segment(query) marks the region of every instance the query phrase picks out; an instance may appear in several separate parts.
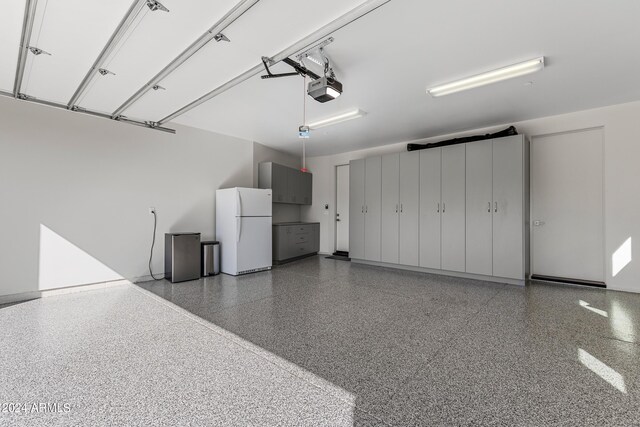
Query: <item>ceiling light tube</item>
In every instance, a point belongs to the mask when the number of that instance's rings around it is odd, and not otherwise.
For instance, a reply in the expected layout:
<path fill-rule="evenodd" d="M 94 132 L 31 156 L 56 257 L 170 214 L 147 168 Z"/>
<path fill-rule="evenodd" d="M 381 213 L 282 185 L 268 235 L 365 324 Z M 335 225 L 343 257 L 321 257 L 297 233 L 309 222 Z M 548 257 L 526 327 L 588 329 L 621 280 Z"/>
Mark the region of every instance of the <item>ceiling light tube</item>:
<path fill-rule="evenodd" d="M 243 0 L 238 3 L 206 32 L 195 41 L 159 72 L 148 82 L 112 113 L 112 117 L 115 118 L 119 116 L 152 88 L 159 83 L 208 43 L 212 40 L 216 40 L 229 41 L 221 32 L 234 22 L 258 2 L 260 0 Z"/>
<path fill-rule="evenodd" d="M 362 117 L 367 113 L 359 109 L 355 109 L 350 111 L 333 116 L 323 119 L 312 122 L 307 123 L 307 126 L 312 130 L 332 125 L 346 121 L 351 120 Z"/>
<path fill-rule="evenodd" d="M 107 58 L 113 51 L 128 29 L 136 19 L 147 3 L 146 0 L 135 0 L 102 50 L 67 104 L 67 108 L 71 109 L 78 101 L 78 100 L 87 88 L 92 79 L 96 76 L 98 70 L 102 68 Z"/>
<path fill-rule="evenodd" d="M 434 97 L 442 96 L 494 83 L 540 71 L 544 68 L 544 56 L 534 59 L 508 66 L 455 81 L 427 89 L 427 93 Z"/>
<path fill-rule="evenodd" d="M 271 58 L 270 66 L 307 49 L 311 46 L 326 38 L 331 34 L 338 30 L 362 17 L 392 0 L 367 0 L 343 15 L 312 33 Z M 231 88 L 245 81 L 263 71 L 264 65 L 261 63 L 239 75 L 215 89 L 195 100 L 159 121 L 160 125 L 172 120 Z"/>

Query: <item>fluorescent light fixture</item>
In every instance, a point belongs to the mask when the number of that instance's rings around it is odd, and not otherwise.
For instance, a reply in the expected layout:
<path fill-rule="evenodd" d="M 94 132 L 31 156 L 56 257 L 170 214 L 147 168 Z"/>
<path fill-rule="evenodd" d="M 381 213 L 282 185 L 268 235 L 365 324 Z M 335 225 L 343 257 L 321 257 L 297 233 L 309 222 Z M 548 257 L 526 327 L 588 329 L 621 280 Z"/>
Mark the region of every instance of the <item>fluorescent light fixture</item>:
<path fill-rule="evenodd" d="M 313 122 L 308 123 L 307 126 L 312 130 L 327 126 L 362 117 L 367 113 L 359 109 L 356 109 L 343 113 L 324 119 Z"/>
<path fill-rule="evenodd" d="M 534 59 L 494 70 L 434 87 L 427 90 L 427 93 L 434 97 L 442 96 L 486 85 L 525 75 L 542 70 L 544 67 L 544 56 Z"/>

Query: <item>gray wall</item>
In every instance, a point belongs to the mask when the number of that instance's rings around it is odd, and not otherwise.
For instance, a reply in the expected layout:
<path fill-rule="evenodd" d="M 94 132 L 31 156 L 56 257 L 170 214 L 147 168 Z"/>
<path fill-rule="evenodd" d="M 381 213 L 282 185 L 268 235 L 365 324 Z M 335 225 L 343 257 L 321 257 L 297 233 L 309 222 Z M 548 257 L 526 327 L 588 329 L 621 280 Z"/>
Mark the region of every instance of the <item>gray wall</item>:
<path fill-rule="evenodd" d="M 152 265 L 155 272 L 163 271 L 163 233 L 171 231 L 199 231 L 206 240 L 214 237 L 214 195 L 217 188 L 237 186 L 252 186 L 254 165 L 253 142 L 176 125 L 177 134 L 173 135 L 92 117 L 12 100 L 3 96 L 0 100 L 0 223 L 2 227 L 0 242 L 0 296 L 72 285 L 101 282 L 121 278 L 134 279 L 146 276 L 153 221 L 147 209 L 154 206 L 158 213 L 158 236 Z"/>

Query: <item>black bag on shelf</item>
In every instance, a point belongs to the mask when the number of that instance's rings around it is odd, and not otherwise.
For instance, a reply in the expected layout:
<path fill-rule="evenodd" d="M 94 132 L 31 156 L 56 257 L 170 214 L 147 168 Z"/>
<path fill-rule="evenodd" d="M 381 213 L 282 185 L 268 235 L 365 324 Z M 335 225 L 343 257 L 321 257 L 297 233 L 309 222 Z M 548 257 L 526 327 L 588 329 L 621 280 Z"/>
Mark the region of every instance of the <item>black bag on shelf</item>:
<path fill-rule="evenodd" d="M 516 128 L 513 125 L 503 130 L 492 134 L 479 135 L 457 138 L 433 143 L 423 144 L 419 144 L 411 143 L 407 144 L 407 151 L 412 151 L 433 148 L 465 143 L 482 140 L 518 135 Z"/>

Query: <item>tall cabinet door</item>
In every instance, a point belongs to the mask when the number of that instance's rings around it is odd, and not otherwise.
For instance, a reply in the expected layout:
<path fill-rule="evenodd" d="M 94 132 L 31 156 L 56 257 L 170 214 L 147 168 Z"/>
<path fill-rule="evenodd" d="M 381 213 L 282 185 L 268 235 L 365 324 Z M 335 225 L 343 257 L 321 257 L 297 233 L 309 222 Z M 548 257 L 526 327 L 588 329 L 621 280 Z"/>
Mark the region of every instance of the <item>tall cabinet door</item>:
<path fill-rule="evenodd" d="M 311 205 L 312 203 L 312 189 L 313 175 L 308 172 L 300 172 L 299 176 L 300 178 L 300 185 L 301 196 L 300 204 Z"/>
<path fill-rule="evenodd" d="M 465 144 L 442 147 L 442 194 L 441 261 L 442 269 L 451 271 L 464 272 L 465 268 Z"/>
<path fill-rule="evenodd" d="M 517 279 L 524 279 L 524 229 L 523 224 L 525 216 L 524 209 L 524 139 L 521 135 L 493 140 L 493 195 L 494 199 L 493 212 L 493 276 Z"/>
<path fill-rule="evenodd" d="M 287 197 L 287 168 L 279 164 L 271 163 L 271 186 L 273 193 L 273 202 L 288 202 Z"/>
<path fill-rule="evenodd" d="M 400 181 L 399 192 L 400 196 L 399 237 L 399 263 L 404 265 L 419 266 L 419 207 L 420 185 L 420 154 L 413 152 L 404 152 L 399 155 L 400 165 Z"/>
<path fill-rule="evenodd" d="M 299 199 L 300 187 L 299 172 L 295 169 L 286 167 L 287 183 L 287 189 L 285 195 L 285 199 L 287 203 L 298 204 L 300 203 Z"/>
<path fill-rule="evenodd" d="M 441 269 L 441 158 L 442 148 L 434 148 L 420 151 L 419 189 L 420 193 L 419 201 L 420 205 L 419 214 L 419 265 L 426 268 L 437 269 Z"/>
<path fill-rule="evenodd" d="M 364 212 L 365 202 L 365 159 L 355 160 L 350 162 L 349 187 L 349 256 L 356 259 L 364 259 L 365 255 L 364 250 L 365 216 Z"/>
<path fill-rule="evenodd" d="M 365 259 L 372 261 L 381 261 L 381 157 L 372 157 L 365 159 Z"/>
<path fill-rule="evenodd" d="M 381 189 L 381 261 L 389 263 L 399 263 L 399 209 L 400 205 L 399 196 L 399 189 L 400 163 L 398 154 L 390 154 L 381 157 L 382 176 Z"/>
<path fill-rule="evenodd" d="M 486 140 L 466 144 L 466 272 L 485 275 L 491 275 L 493 266 L 492 245 L 492 210 L 493 194 L 492 190 L 493 170 L 493 144 L 492 140 Z"/>

